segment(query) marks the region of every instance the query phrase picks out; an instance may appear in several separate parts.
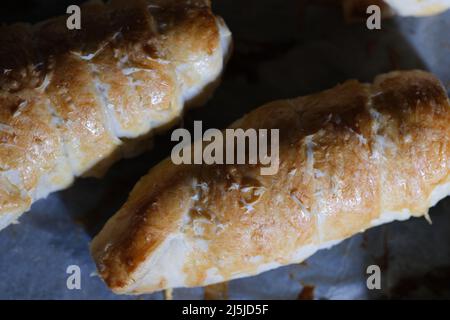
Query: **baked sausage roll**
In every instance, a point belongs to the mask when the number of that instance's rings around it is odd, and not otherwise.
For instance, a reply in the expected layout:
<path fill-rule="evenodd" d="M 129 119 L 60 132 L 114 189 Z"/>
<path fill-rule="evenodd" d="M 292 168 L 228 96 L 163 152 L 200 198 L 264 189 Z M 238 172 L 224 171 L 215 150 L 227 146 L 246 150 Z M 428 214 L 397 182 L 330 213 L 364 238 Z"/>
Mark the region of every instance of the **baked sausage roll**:
<path fill-rule="evenodd" d="M 108 222 L 92 242 L 91 250 L 101 276 L 115 293 L 147 293 L 167 288 L 201 286 L 252 275 L 284 265 L 300 262 L 322 248 L 327 248 L 355 234 L 384 223 L 427 215 L 427 210 L 450 193 L 450 105 L 445 89 L 435 77 L 423 71 L 405 71 L 379 75 L 371 85 L 352 80 L 320 93 L 288 100 L 275 101 L 256 109 L 234 123 L 231 128 L 279 129 L 279 171 L 273 175 L 261 175 L 261 164 L 213 165 L 174 165 L 170 158 L 153 167 L 136 185 L 125 204 Z"/>

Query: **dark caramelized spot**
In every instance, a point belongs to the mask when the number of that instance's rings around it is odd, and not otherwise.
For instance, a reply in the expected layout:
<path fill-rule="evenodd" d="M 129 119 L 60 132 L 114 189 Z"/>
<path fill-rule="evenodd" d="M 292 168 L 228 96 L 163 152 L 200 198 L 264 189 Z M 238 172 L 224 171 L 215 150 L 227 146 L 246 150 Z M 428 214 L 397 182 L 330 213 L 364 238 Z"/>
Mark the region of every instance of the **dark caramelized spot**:
<path fill-rule="evenodd" d="M 389 107 L 393 105 L 414 107 L 419 105 L 434 104 L 439 104 L 447 100 L 445 93 L 436 83 L 433 79 L 420 78 L 418 81 L 407 86 L 401 85 L 396 77 L 384 80 L 382 84 L 380 85 L 383 93 L 374 97 L 374 103 L 377 105 L 382 105 L 386 107 L 386 109 L 393 110 L 393 108 Z M 406 108 L 395 108 L 403 111 Z"/>

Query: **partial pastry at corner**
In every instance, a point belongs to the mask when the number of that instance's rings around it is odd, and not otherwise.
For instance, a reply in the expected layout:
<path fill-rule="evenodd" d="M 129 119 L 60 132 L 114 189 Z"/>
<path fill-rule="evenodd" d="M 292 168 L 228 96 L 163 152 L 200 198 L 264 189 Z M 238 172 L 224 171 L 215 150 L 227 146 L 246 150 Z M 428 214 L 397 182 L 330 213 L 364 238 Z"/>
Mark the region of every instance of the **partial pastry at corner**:
<path fill-rule="evenodd" d="M 380 7 L 383 16 L 391 16 L 395 14 L 402 16 L 414 16 L 418 17 L 434 15 L 444 12 L 450 8 L 450 0 L 336 0 L 341 3 L 343 7 L 344 15 L 347 21 L 353 21 L 367 18 L 367 8 L 371 5 L 376 5 Z"/>
<path fill-rule="evenodd" d="M 169 158 L 160 163 L 138 182 L 125 204 L 109 221 L 92 242 L 91 250 L 101 276 L 113 292 L 133 294 L 151 292 L 167 288 L 201 286 L 252 275 L 284 265 L 301 262 L 322 248 L 327 248 L 355 234 L 384 223 L 427 215 L 428 209 L 450 194 L 450 105 L 445 89 L 435 77 L 423 71 L 390 72 L 377 77 L 371 85 L 352 80 L 320 93 L 288 100 L 275 101 L 256 109 L 233 124 L 231 128 L 280 128 L 280 165 L 278 174 L 262 176 L 258 165 L 174 165 Z"/>
<path fill-rule="evenodd" d="M 184 107 L 201 104 L 211 94 L 223 68 L 224 60 L 229 53 L 231 36 L 222 19 L 213 15 L 208 0 L 112 0 L 106 4 L 101 1 L 91 1 L 82 6 L 81 30 L 68 30 L 66 23 L 67 16 L 58 17 L 33 25 L 22 23 L 0 27 L 0 40 L 2 44 L 0 51 L 0 230 L 13 222 L 37 200 L 46 197 L 49 193 L 69 186 L 77 176 L 100 175 L 118 158 L 135 154 L 149 146 L 148 139 L 154 132 L 168 127 L 181 116 Z"/>

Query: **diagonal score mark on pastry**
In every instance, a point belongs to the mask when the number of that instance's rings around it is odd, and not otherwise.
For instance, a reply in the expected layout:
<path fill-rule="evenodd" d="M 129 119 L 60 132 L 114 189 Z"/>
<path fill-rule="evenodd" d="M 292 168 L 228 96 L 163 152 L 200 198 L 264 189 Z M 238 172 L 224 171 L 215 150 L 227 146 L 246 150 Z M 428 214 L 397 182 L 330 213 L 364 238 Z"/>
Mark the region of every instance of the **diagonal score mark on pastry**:
<path fill-rule="evenodd" d="M 375 225 L 425 215 L 428 209 L 450 193 L 450 107 L 446 92 L 437 79 L 422 70 L 387 73 L 377 77 L 371 85 L 352 80 L 320 93 L 294 99 L 276 101 L 258 108 L 234 123 L 231 128 L 280 128 L 280 169 L 274 176 L 260 176 L 259 165 L 174 165 L 169 158 L 153 168 L 140 180 L 119 212 L 111 218 L 92 242 L 91 250 L 100 274 L 110 288 L 117 293 L 143 293 L 174 287 L 202 286 L 256 274 L 279 266 L 302 261 L 321 248 L 326 248 Z M 260 187 L 257 199 L 252 199 L 253 211 L 242 205 L 249 185 Z"/>
<path fill-rule="evenodd" d="M 208 1 L 168 0 L 113 0 L 106 4 L 100 1 L 92 1 L 82 6 L 82 29 L 69 31 L 66 27 L 66 16 L 48 20 L 35 25 L 22 24 L 0 27 L 0 39 L 3 45 L 0 51 L 0 230 L 13 222 L 37 200 L 70 185 L 75 177 L 83 175 L 100 176 L 112 162 L 123 156 L 132 156 L 150 146 L 149 139 L 155 131 L 167 128 L 182 115 L 183 107 L 202 104 L 212 92 L 218 80 L 230 48 L 231 35 L 222 19 L 213 15 Z"/>

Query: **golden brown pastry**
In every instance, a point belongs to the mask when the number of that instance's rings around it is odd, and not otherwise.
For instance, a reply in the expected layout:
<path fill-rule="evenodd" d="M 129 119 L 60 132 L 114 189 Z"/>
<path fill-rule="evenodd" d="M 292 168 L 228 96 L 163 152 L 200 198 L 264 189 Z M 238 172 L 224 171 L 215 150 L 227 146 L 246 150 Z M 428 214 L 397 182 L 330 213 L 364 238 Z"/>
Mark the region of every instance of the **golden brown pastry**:
<path fill-rule="evenodd" d="M 373 84 L 363 84 L 353 80 L 323 92 L 295 99 L 275 101 L 253 111 L 233 124 L 232 128 L 280 129 L 280 166 L 277 174 L 261 176 L 259 165 L 174 165 L 169 158 L 156 166 L 138 182 L 124 206 L 109 221 L 93 241 L 91 249 L 101 277 L 115 293 L 141 293 L 176 287 L 203 286 L 218 282 L 252 275 L 287 264 L 301 262 L 319 249 L 328 247 L 369 228 L 387 222 L 422 216 L 441 199 L 450 194 L 450 106 L 446 92 L 438 80 L 424 71 L 389 72 L 377 77 Z"/>
<path fill-rule="evenodd" d="M 81 30 L 67 30 L 66 16 L 55 18 L 35 25 L 17 24 L 0 28 L 0 159 L 0 229 L 17 219 L 35 200 L 45 197 L 52 191 L 63 189 L 72 183 L 74 177 L 82 175 L 99 175 L 115 160 L 123 156 L 130 156 L 151 145 L 145 140 L 157 129 L 165 128 L 180 117 L 184 106 L 201 103 L 210 94 L 222 70 L 224 57 L 228 54 L 231 36 L 222 19 L 214 16 L 208 0 L 112 0 L 107 5 L 100 1 L 90 2 L 81 7 Z"/>

